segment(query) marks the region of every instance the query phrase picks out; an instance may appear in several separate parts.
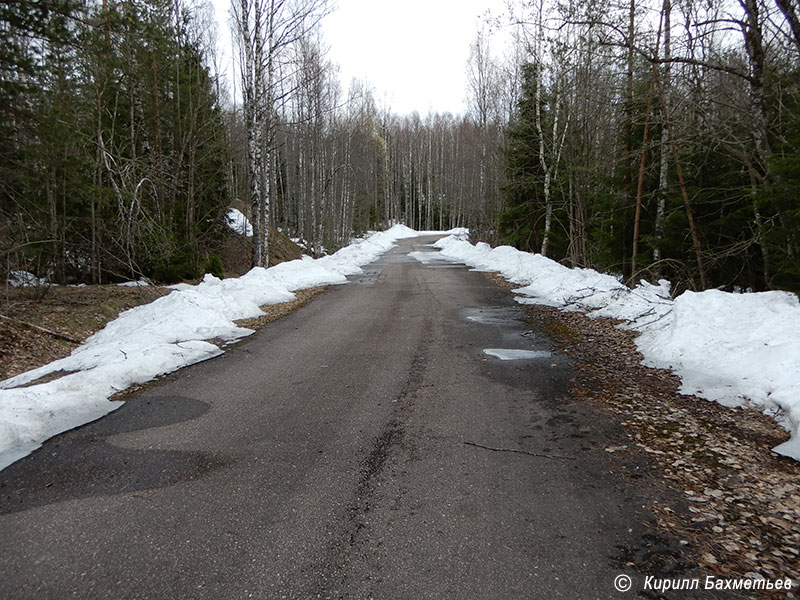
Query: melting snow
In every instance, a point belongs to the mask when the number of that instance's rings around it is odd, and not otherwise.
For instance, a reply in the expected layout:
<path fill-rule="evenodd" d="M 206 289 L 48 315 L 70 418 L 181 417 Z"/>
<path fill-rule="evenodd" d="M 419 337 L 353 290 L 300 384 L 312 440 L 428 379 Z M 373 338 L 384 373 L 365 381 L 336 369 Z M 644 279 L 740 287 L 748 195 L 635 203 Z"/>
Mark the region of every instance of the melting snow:
<path fill-rule="evenodd" d="M 12 287 L 32 287 L 48 285 L 47 279 L 37 277 L 33 274 L 27 271 L 21 270 L 15 270 L 10 272 L 7 280 L 7 284 Z"/>
<path fill-rule="evenodd" d="M 247 218 L 242 212 L 235 208 L 230 208 L 226 215 L 226 222 L 229 228 L 237 234 L 249 237 L 253 237 L 253 229 L 251 224 Z"/>
<path fill-rule="evenodd" d="M 438 263 L 449 263 L 454 264 L 460 262 L 442 254 L 440 251 L 414 251 L 407 254 L 408 256 L 415 259 L 421 263 L 427 265 Z"/>
<path fill-rule="evenodd" d="M 107 399 L 130 386 L 221 354 L 223 350 L 206 340 L 217 338 L 227 342 L 252 334 L 252 330 L 239 327 L 232 321 L 262 314 L 259 306 L 292 300 L 295 290 L 322 285 L 346 283 L 346 276 L 362 273 L 361 266 L 371 262 L 392 247 L 398 239 L 418 236 L 417 232 L 401 224 L 354 242 L 332 255 L 316 260 L 306 257 L 269 268 L 254 268 L 242 277 L 221 280 L 208 273 L 199 285 L 181 284 L 173 287 L 175 291 L 151 303 L 130 309 L 89 338 L 68 356 L 44 366 L 0 382 L 0 469 L 30 453 L 51 436 L 101 417 L 122 405 Z M 42 377 L 61 372 L 67 374 L 45 383 L 35 383 Z"/>
<path fill-rule="evenodd" d="M 525 360 L 547 358 L 551 357 L 551 352 L 545 351 L 536 351 L 520 349 L 507 349 L 489 348 L 482 351 L 487 355 L 495 357 L 501 360 Z"/>

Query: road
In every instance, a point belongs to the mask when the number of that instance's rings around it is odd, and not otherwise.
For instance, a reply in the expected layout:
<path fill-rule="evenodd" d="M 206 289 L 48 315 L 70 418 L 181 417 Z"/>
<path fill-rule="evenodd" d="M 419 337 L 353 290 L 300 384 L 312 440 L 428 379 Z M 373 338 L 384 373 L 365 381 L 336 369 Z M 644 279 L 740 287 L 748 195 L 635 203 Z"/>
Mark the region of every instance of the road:
<path fill-rule="evenodd" d="M 431 238 L 415 238 L 402 242 L 348 285 L 333 287 L 305 307 L 230 348 L 222 357 L 179 371 L 131 397 L 124 407 L 104 419 L 54 438 L 39 451 L 0 473 L 0 594 L 4 598 L 576 598 L 617 598 L 612 581 L 623 570 L 625 549 L 641 547 L 647 495 L 604 448 L 622 441 L 616 425 L 590 405 L 571 400 L 566 387 L 573 367 L 565 357 L 552 353 L 547 337 L 526 324 L 510 293 L 465 267 L 434 260 L 423 263 L 407 255 L 409 251 L 430 252 Z M 484 349 L 526 349 L 535 353 L 523 360 L 501 360 Z"/>

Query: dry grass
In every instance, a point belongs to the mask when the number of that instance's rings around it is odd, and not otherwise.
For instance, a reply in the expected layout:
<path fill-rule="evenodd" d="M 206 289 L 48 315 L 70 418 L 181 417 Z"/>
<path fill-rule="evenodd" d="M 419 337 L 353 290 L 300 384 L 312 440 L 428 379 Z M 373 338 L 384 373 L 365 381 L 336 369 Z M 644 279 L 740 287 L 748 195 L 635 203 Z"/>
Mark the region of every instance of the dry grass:
<path fill-rule="evenodd" d="M 155 287 L 124 287 L 113 285 L 94 285 L 77 288 L 58 286 L 43 288 L 7 288 L 0 304 L 0 313 L 13 321 L 0 320 L 0 379 L 4 379 L 43 365 L 67 355 L 78 345 L 26 326 L 22 322 L 33 324 L 72 338 L 82 340 L 102 328 L 124 310 L 155 300 L 170 291 Z"/>

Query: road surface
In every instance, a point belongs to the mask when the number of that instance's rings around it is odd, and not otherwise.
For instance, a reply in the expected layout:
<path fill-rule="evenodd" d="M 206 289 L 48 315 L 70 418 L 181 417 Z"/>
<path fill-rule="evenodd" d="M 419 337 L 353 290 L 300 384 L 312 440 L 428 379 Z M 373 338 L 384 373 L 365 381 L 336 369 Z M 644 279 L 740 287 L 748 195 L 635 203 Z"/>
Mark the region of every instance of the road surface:
<path fill-rule="evenodd" d="M 431 237 L 405 240 L 348 285 L 334 287 L 305 307 L 230 348 L 222 357 L 177 372 L 131 397 L 124 407 L 99 421 L 53 439 L 37 452 L 0 473 L 0 595 L 4 598 L 404 598 L 618 598 L 613 579 L 623 571 L 626 549 L 641 548 L 648 499 L 603 448 L 623 441 L 614 424 L 588 404 L 571 401 L 566 388 L 573 365 L 553 352 L 546 337 L 526 324 L 510 293 L 463 266 L 409 257 L 409 251 L 430 252 Z M 486 349 L 521 349 L 533 352 L 522 360 L 501 360 Z"/>

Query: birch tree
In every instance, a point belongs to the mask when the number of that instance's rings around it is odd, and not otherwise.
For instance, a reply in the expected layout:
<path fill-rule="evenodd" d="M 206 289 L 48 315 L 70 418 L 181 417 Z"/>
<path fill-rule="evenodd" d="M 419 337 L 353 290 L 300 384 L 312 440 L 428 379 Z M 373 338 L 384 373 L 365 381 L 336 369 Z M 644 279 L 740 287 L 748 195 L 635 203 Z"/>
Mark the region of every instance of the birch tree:
<path fill-rule="evenodd" d="M 491 46 L 491 32 L 481 28 L 471 44 L 467 71 L 468 97 L 470 114 L 475 122 L 479 138 L 480 156 L 477 194 L 481 202 L 478 229 L 489 238 L 496 236 L 496 216 L 499 210 L 499 200 L 497 174 L 499 170 L 498 159 L 498 151 L 502 145 L 501 140 L 501 126 L 503 83 L 500 65 L 492 55 Z M 513 86 L 515 82 L 510 73 L 508 85 Z"/>
<path fill-rule="evenodd" d="M 540 0 L 534 8 L 533 21 L 533 31 L 524 30 L 532 60 L 534 83 L 534 124 L 538 140 L 538 159 L 543 173 L 542 190 L 545 207 L 544 227 L 540 251 L 543 256 L 547 256 L 553 224 L 553 202 L 552 183 L 557 174 L 560 162 L 571 115 L 564 111 L 562 100 L 564 80 L 565 58 L 563 54 L 552 54 L 548 57 L 546 52 L 544 19 L 545 5 L 544 0 Z M 543 111 L 545 103 L 545 71 L 549 68 L 547 79 L 552 82 L 551 97 L 547 103 L 549 110 L 549 127 L 544 124 Z M 549 40 L 548 48 L 556 48 L 559 44 L 554 40 Z"/>
<path fill-rule="evenodd" d="M 668 189 L 669 162 L 670 152 L 669 132 L 664 119 L 662 119 L 660 146 L 659 179 L 654 234 L 656 241 L 653 251 L 653 261 L 657 264 L 661 259 L 661 241 L 663 237 Z M 670 98 L 672 89 L 671 74 L 671 0 L 663 0 L 661 13 L 663 25 L 663 58 L 664 62 L 661 80 L 663 95 L 661 99 L 664 112 L 668 114 L 671 108 Z"/>
<path fill-rule="evenodd" d="M 310 31 L 314 29 L 328 10 L 328 0 L 233 0 L 232 8 L 239 47 L 240 72 L 248 150 L 247 163 L 253 231 L 252 266 L 266 267 L 269 263 L 269 229 L 272 204 L 277 190 L 277 168 L 275 153 L 278 108 L 294 90 L 283 85 L 290 74 L 289 66 L 292 56 L 289 50 Z"/>

